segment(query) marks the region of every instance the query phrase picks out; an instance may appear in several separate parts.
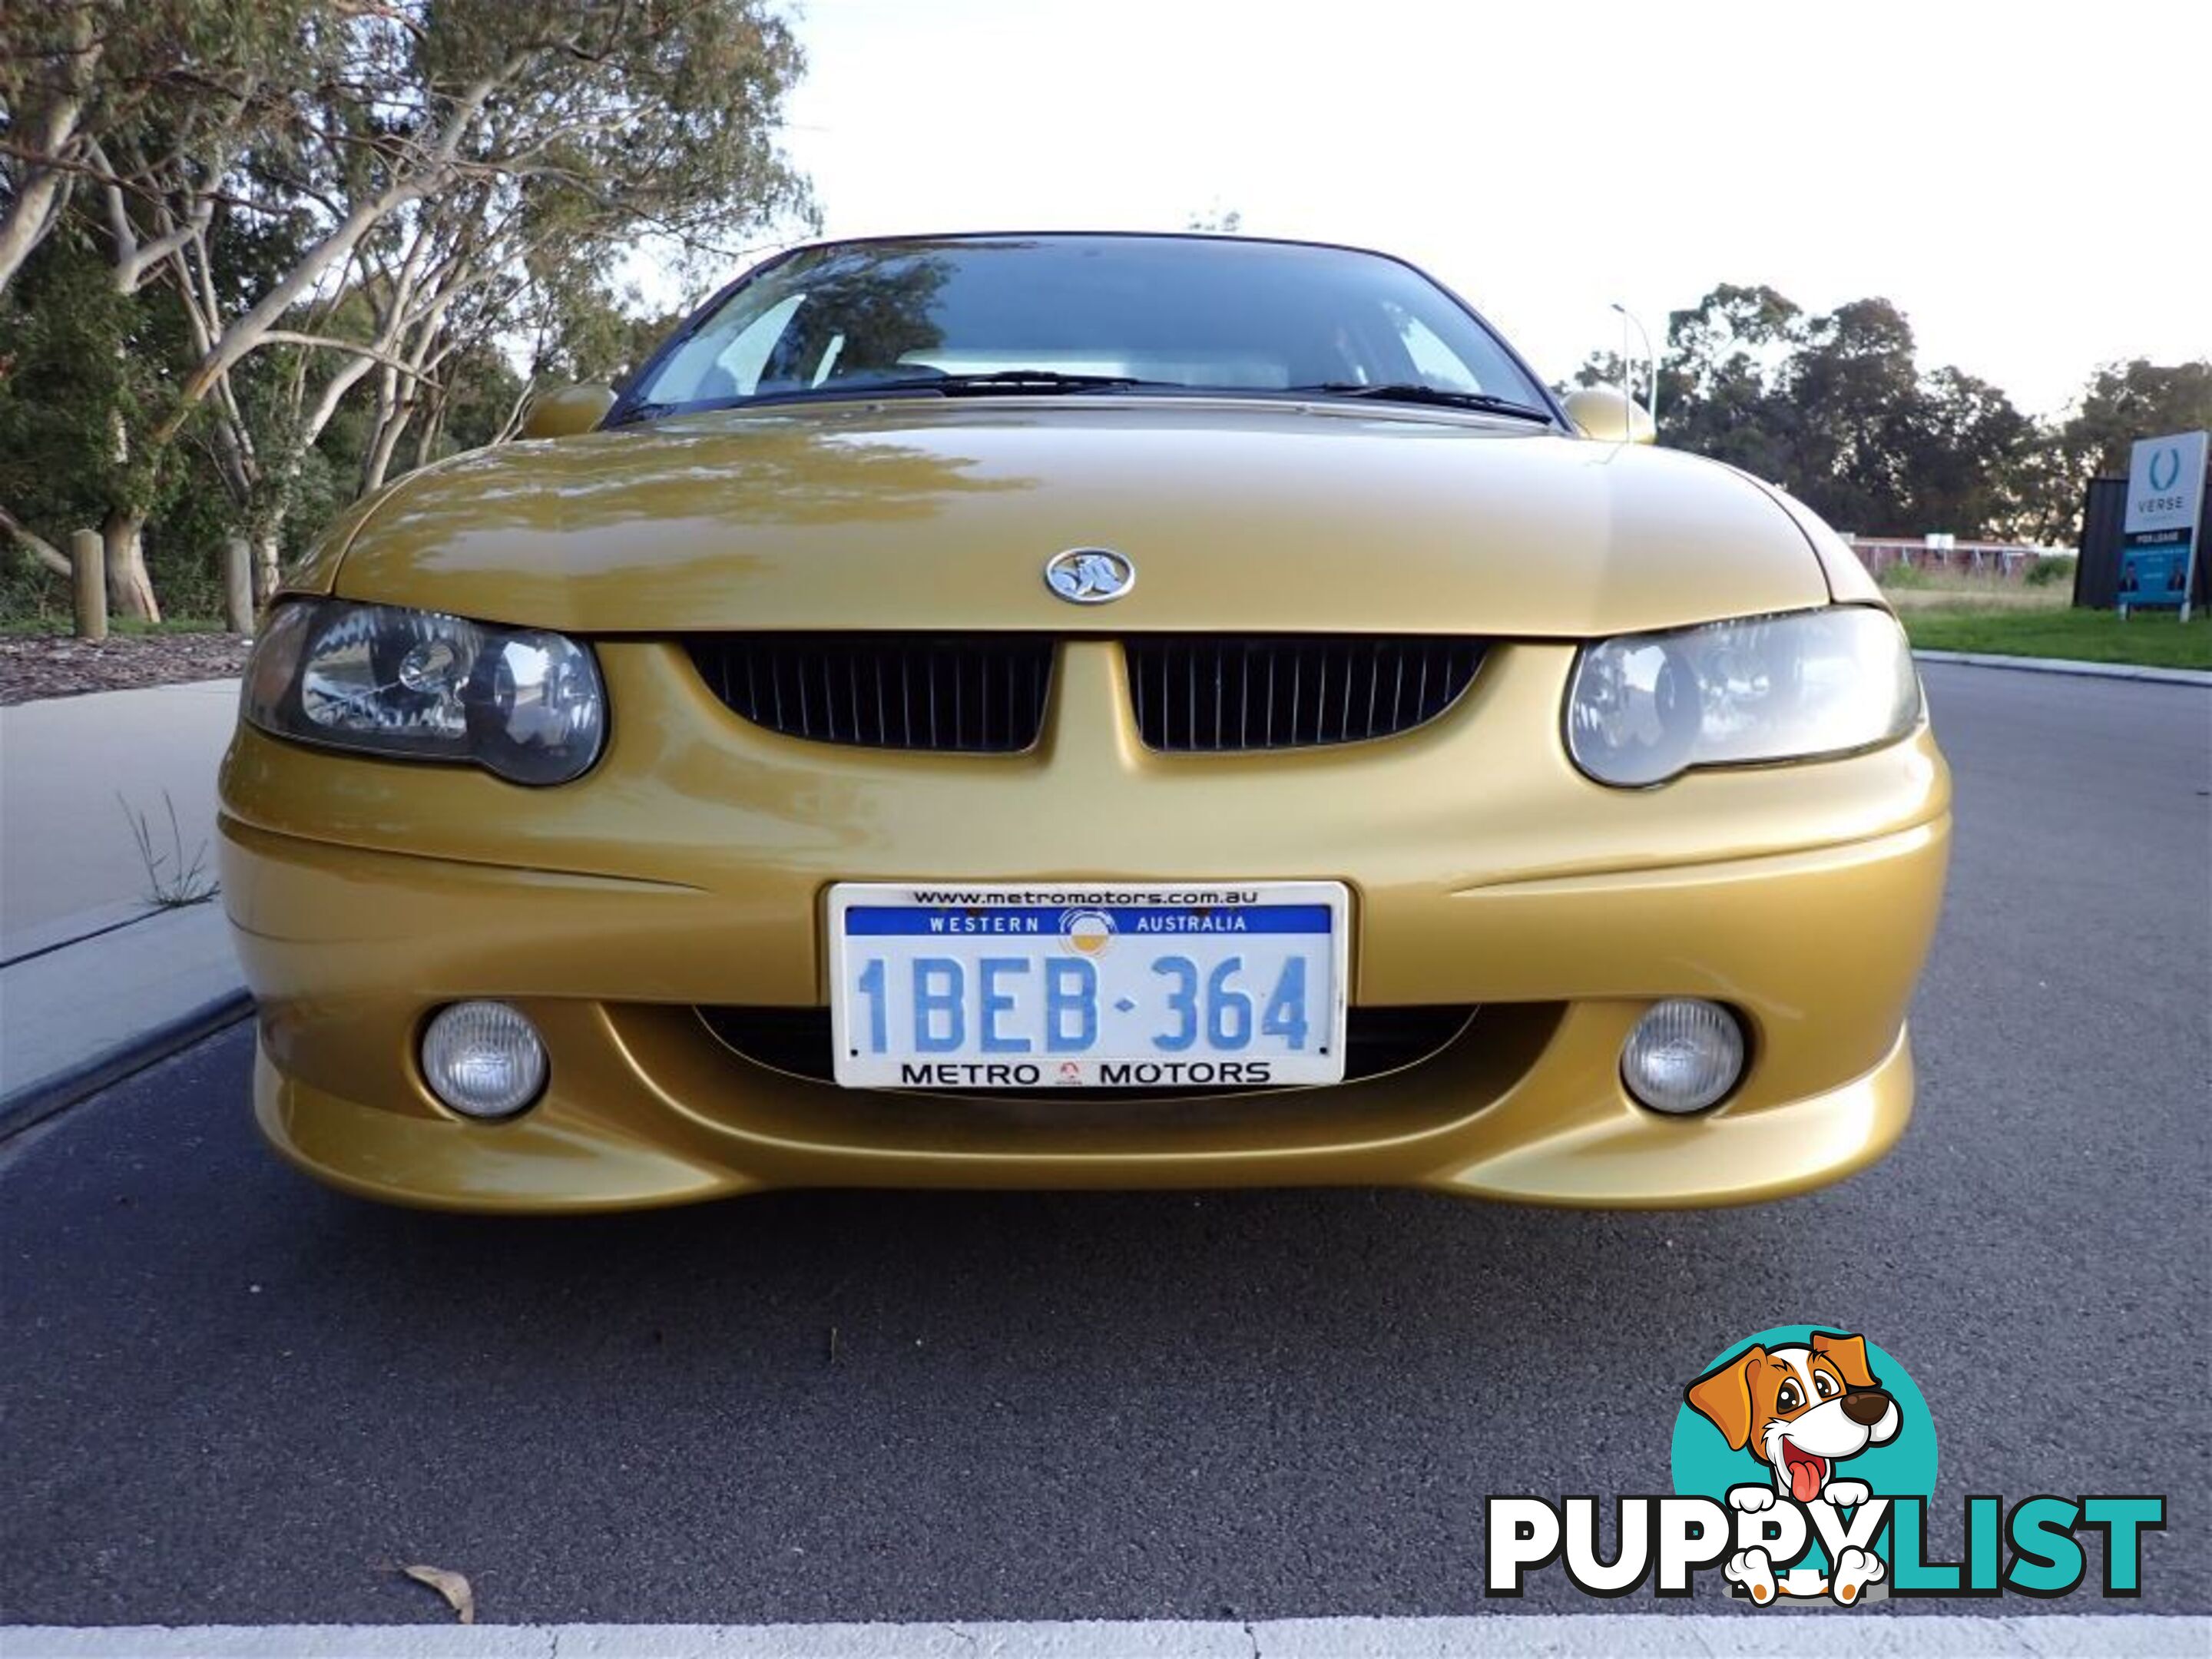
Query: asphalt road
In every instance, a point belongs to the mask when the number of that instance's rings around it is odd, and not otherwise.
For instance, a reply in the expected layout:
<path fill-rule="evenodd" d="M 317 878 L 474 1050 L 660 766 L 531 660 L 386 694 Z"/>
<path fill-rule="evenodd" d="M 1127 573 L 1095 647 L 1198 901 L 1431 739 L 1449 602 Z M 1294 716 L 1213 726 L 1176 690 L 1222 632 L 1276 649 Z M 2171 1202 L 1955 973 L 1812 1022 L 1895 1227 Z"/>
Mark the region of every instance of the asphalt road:
<path fill-rule="evenodd" d="M 1935 1412 L 1943 1467 L 1934 1540 L 1954 1543 L 1965 1492 L 2163 1492 L 2172 1529 L 2148 1540 L 2146 1611 L 2212 1611 L 2212 1318 L 2205 1199 L 2212 1182 L 2212 695 L 2185 689 L 1933 666 L 1927 679 L 1960 792 L 1950 907 L 1915 1020 L 1923 1093 L 1907 1141 L 1881 1166 L 1834 1189 L 1762 1209 L 1677 1215 L 1584 1215 L 1369 1192 L 1165 1195 L 783 1195 L 631 1218 L 507 1223 L 383 1210 L 324 1193 L 264 1153 L 246 1117 L 248 1038 L 234 1030 L 0 1152 L 0 1620 L 48 1623 L 409 1620 L 442 1615 L 392 1565 L 427 1561 L 467 1573 L 488 1620 L 730 1621 L 1457 1613 L 1480 1610 L 1480 1506 L 1486 1492 L 1662 1492 L 1678 1390 L 1710 1355 L 1752 1328 L 1804 1319 L 1866 1332 L 1911 1369 Z M 1592 1609 L 1552 1572 L 1533 1581 L 1527 1609 Z M 1917 1603 L 1929 1611 L 2035 1613 L 2046 1603 Z M 2049 1611 L 2119 1608 L 2076 1596 Z"/>

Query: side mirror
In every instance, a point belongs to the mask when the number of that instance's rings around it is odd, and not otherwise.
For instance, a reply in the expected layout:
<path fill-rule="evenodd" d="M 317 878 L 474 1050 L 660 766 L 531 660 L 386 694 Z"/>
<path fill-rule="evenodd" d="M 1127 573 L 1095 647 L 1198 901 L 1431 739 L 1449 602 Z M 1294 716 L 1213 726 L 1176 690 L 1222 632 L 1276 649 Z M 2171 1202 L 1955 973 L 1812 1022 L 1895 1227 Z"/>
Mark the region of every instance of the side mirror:
<path fill-rule="evenodd" d="M 576 435 L 593 430 L 614 404 L 616 396 L 611 388 L 599 385 L 574 386 L 544 393 L 533 399 L 526 415 L 520 434 L 524 439 L 545 439 Z"/>
<path fill-rule="evenodd" d="M 1656 428 L 1644 406 L 1611 386 L 1600 386 L 1580 388 L 1564 398 L 1565 410 L 1588 438 L 1607 442 L 1651 444 L 1656 442 Z"/>

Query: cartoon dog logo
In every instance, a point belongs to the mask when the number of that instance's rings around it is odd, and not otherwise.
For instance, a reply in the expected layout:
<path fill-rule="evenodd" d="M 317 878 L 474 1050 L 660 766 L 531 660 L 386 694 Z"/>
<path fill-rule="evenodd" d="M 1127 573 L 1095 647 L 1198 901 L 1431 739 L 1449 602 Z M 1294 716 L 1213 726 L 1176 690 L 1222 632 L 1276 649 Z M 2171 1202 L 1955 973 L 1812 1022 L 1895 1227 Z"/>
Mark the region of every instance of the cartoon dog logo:
<path fill-rule="evenodd" d="M 1769 1468 L 1771 1481 L 1731 1486 L 1727 1501 L 1737 1510 L 1753 1513 L 1769 1509 L 1782 1497 L 1804 1505 L 1821 1502 L 1846 1510 L 1864 1504 L 1872 1494 L 1865 1482 L 1835 1477 L 1838 1463 L 1898 1436 L 1901 1420 L 1897 1401 L 1869 1371 L 1864 1340 L 1860 1335 L 1815 1331 L 1806 1346 L 1753 1346 L 1692 1382 L 1684 1393 L 1687 1405 L 1716 1425 L 1733 1450 L 1749 1451 Z M 1830 1596 L 1847 1606 L 1887 1571 L 1881 1559 L 1865 1548 L 1844 1548 L 1828 1577 L 1812 1568 L 1794 1568 L 1778 1578 L 1766 1549 L 1753 1547 L 1734 1553 L 1723 1571 L 1762 1606 L 1778 1596 Z"/>

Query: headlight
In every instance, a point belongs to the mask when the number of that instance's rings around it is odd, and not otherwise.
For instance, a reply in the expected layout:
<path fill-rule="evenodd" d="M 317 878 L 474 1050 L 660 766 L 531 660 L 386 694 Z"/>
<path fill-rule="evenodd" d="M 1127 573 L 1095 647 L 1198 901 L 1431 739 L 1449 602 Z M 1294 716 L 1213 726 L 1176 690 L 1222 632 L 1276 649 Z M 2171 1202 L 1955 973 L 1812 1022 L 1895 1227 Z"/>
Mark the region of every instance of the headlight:
<path fill-rule="evenodd" d="M 251 724 L 282 738 L 387 756 L 472 763 L 514 782 L 538 785 L 568 782 L 588 770 L 601 748 L 605 726 L 605 696 L 589 648 L 557 633 L 481 624 L 438 612 L 330 600 L 288 604 L 273 611 L 257 641 L 245 675 L 243 713 Z"/>
<path fill-rule="evenodd" d="M 1751 764 L 1843 754 L 1892 741 L 1911 732 L 1921 714 L 1920 686 L 1901 628 L 1888 613 L 1868 607 L 1837 606 L 1824 610 L 1756 617 L 1674 631 L 1617 637 L 1587 647 L 1577 660 L 1565 712 L 1569 749 L 1578 768 L 1597 781 L 1622 787 L 1658 784 L 1693 768 Z"/>

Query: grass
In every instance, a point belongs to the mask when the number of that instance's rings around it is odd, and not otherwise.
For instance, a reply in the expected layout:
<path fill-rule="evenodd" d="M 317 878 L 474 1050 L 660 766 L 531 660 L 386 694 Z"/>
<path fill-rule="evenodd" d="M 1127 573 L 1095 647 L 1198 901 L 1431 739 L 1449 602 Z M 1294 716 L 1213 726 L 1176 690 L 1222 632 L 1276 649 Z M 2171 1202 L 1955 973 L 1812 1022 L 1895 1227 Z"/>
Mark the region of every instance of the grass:
<path fill-rule="evenodd" d="M 1885 596 L 1901 614 L 1929 610 L 1950 611 L 1973 609 L 1993 612 L 2063 611 L 2070 605 L 2070 589 L 1992 584 L 1980 588 L 1885 588 Z"/>
<path fill-rule="evenodd" d="M 2071 603 L 2071 576 L 2062 584 L 2008 580 L 1994 574 L 1957 570 L 1924 569 L 1898 563 L 1883 569 L 1877 580 L 1890 601 L 1899 611 L 1930 606 L 1954 606 L 1969 599 L 1990 608 L 2063 608 Z"/>
<path fill-rule="evenodd" d="M 217 617 L 170 617 L 154 624 L 133 618 L 111 618 L 108 624 L 111 635 L 220 634 L 228 632 L 227 623 Z M 69 617 L 0 617 L 0 636 L 30 637 L 72 635 L 75 625 Z"/>
<path fill-rule="evenodd" d="M 2200 613 L 2183 625 L 2172 611 L 2136 611 L 2124 623 L 2116 612 L 2066 609 L 2063 590 L 2053 605 L 1996 605 L 1973 599 L 1899 607 L 1899 615 L 1915 647 L 2212 671 L 2212 619 Z"/>
<path fill-rule="evenodd" d="M 207 866 L 208 849 L 204 840 L 188 855 L 184 843 L 178 813 L 167 790 L 161 792 L 167 820 L 169 848 L 165 852 L 161 847 L 159 832 L 147 814 L 137 811 L 118 791 L 117 798 L 125 813 L 146 872 L 148 902 L 161 908 L 179 908 L 205 902 L 215 896 L 219 886 Z"/>
<path fill-rule="evenodd" d="M 1893 566 L 1879 580 L 1917 648 L 2212 671 L 2212 623 L 2200 615 L 2185 628 L 2172 612 L 2137 612 L 2124 623 L 2116 612 L 2071 609 L 2071 574 L 2039 584 L 2008 582 L 1988 575 Z"/>

